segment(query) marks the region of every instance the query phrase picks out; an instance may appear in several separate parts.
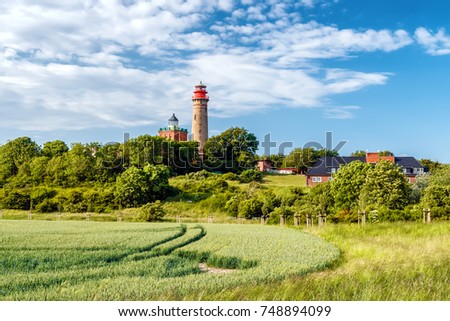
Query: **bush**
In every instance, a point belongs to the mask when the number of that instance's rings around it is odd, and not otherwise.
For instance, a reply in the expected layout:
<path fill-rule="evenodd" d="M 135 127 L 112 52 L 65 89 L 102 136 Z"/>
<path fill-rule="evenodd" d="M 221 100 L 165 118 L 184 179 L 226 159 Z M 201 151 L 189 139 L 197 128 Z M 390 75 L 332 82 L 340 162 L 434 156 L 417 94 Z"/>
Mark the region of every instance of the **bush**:
<path fill-rule="evenodd" d="M 29 191 L 21 190 L 13 190 L 6 193 L 6 197 L 3 199 L 2 206 L 3 208 L 8 209 L 25 210 L 29 210 L 30 208 L 30 202 L 31 200 Z"/>
<path fill-rule="evenodd" d="M 46 199 L 40 203 L 35 207 L 36 211 L 40 212 L 41 213 L 48 213 L 57 212 L 59 209 L 59 204 L 57 200 L 53 199 Z"/>
<path fill-rule="evenodd" d="M 249 199 L 241 202 L 240 201 L 239 207 L 239 211 L 238 209 L 239 216 L 244 217 L 248 219 L 250 219 L 254 217 L 261 217 L 262 215 L 262 209 L 263 203 L 257 199 Z"/>
<path fill-rule="evenodd" d="M 33 206 L 33 209 L 37 209 L 38 205 L 40 204 L 46 200 L 51 199 L 55 197 L 57 193 L 56 190 L 45 187 L 37 187 L 32 190 L 30 195 Z"/>
<path fill-rule="evenodd" d="M 139 217 L 140 219 L 148 222 L 161 221 L 165 215 L 166 213 L 160 201 L 158 200 L 153 203 L 148 203 L 143 206 L 140 210 Z"/>
<path fill-rule="evenodd" d="M 256 181 L 257 182 L 261 182 L 263 178 L 262 173 L 256 169 L 247 169 L 249 170 L 244 170 L 240 175 L 240 182 L 243 183 L 248 183 Z"/>

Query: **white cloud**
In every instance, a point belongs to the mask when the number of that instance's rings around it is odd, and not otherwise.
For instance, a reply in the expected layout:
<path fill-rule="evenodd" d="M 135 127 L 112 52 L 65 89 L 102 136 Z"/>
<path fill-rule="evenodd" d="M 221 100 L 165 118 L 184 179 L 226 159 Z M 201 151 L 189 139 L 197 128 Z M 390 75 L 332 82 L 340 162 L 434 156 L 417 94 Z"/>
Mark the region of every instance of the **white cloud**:
<path fill-rule="evenodd" d="M 354 112 L 360 109 L 360 107 L 358 106 L 341 106 L 339 107 L 332 107 L 326 108 L 324 112 L 324 116 L 325 118 L 336 119 L 350 119 L 354 118 Z"/>
<path fill-rule="evenodd" d="M 311 22 L 299 23 L 300 13 L 287 10 L 298 2 L 285 2 L 267 1 L 263 4 L 257 2 L 245 1 L 250 6 L 239 9 L 234 1 L 204 0 L 112 1 L 108 0 L 50 1 L 19 0 L 0 4 L 0 98 L 2 114 L 0 127 L 33 130 L 77 129 L 97 127 L 127 127 L 164 123 L 173 111 L 189 123 L 192 85 L 201 79 L 209 86 L 211 115 L 218 117 L 233 117 L 270 108 L 307 108 L 320 107 L 334 95 L 356 91 L 368 86 L 386 84 L 389 75 L 385 73 L 368 73 L 322 67 L 316 60 L 344 57 L 367 51 L 393 51 L 410 44 L 412 40 L 405 31 L 373 30 L 360 31 L 340 29 Z M 215 23 L 214 12 L 229 17 Z M 315 1 L 303 1 L 302 6 L 314 5 Z M 348 106 L 340 110 L 352 112 Z M 237 24 L 233 22 L 241 19 L 243 23 Z"/>
<path fill-rule="evenodd" d="M 437 33 L 433 34 L 425 28 L 421 27 L 416 29 L 415 35 L 416 41 L 420 44 L 426 49 L 427 53 L 434 56 L 450 54 L 450 36 L 446 35 L 445 30 L 441 28 Z"/>

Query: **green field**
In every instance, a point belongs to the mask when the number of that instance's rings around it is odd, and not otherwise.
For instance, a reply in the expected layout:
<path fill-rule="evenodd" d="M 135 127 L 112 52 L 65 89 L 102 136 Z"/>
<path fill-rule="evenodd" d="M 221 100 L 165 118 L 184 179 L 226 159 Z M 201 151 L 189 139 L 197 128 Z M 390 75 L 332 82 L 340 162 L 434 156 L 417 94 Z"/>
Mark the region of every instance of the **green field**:
<path fill-rule="evenodd" d="M 343 224 L 305 230 L 257 225 L 222 224 L 182 225 L 167 223 L 128 223 L 13 221 L 2 220 L 0 226 L 0 300 L 450 300 L 450 224 L 446 222 L 435 222 L 431 224 L 409 223 L 389 223 L 368 225 L 364 227 Z"/>
<path fill-rule="evenodd" d="M 291 277 L 305 275 L 311 272 L 326 269 L 339 259 L 340 253 L 337 248 L 314 235 L 293 229 L 255 225 L 227 225 L 215 224 L 191 225 L 135 223 L 63 222 L 29 221 L 10 221 L 2 220 L 0 224 L 0 300 L 133 300 L 198 299 L 233 292 L 236 287 L 244 285 L 253 286 L 278 282 Z"/>

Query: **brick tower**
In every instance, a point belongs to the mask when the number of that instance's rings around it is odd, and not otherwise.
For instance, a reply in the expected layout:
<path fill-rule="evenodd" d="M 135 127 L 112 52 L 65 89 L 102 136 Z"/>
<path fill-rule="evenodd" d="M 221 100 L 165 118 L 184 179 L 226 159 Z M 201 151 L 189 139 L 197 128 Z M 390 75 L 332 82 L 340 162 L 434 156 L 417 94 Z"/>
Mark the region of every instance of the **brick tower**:
<path fill-rule="evenodd" d="M 188 134 L 187 129 L 181 128 L 178 125 L 179 120 L 177 118 L 174 113 L 171 118 L 168 121 L 168 127 L 164 128 L 160 128 L 158 134 L 161 138 L 162 137 L 177 141 L 187 141 L 187 138 Z"/>
<path fill-rule="evenodd" d="M 191 140 L 199 142 L 199 153 L 202 158 L 203 156 L 203 150 L 205 143 L 208 138 L 208 104 L 209 98 L 207 95 L 206 86 L 201 82 L 195 86 L 194 95 L 192 98 L 193 104 L 192 136 Z"/>

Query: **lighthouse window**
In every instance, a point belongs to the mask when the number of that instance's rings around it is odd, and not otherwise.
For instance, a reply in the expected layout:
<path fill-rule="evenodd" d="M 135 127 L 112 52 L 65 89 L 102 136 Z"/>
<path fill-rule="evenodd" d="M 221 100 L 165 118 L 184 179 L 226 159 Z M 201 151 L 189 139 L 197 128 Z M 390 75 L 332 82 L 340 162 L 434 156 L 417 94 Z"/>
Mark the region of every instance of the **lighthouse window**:
<path fill-rule="evenodd" d="M 196 115 L 194 115 L 194 120 L 196 120 Z"/>

